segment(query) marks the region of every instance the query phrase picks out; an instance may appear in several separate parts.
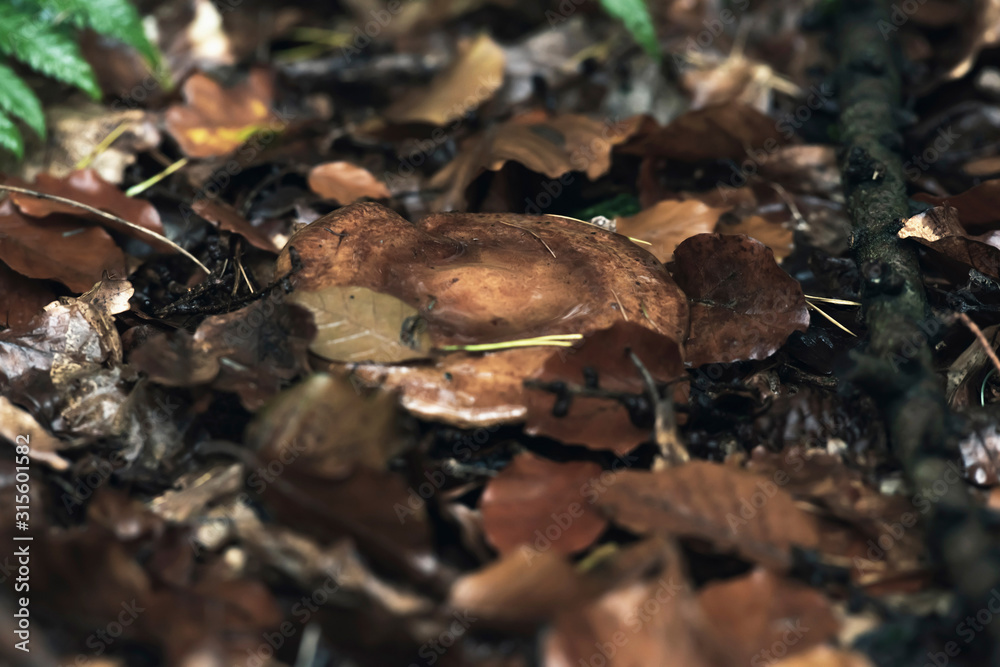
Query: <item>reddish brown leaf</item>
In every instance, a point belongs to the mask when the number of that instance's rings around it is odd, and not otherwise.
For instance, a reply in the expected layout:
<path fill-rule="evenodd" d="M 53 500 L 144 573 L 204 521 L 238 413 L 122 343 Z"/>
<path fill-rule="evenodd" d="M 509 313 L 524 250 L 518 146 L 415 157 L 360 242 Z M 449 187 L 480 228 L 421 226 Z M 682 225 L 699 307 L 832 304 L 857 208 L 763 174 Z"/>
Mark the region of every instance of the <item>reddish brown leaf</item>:
<path fill-rule="evenodd" d="M 685 344 L 686 362 L 694 366 L 710 363 L 725 363 L 748 359 L 763 359 L 776 351 L 793 332 L 807 330 L 809 319 L 800 284 L 777 266 L 772 252 L 761 243 L 741 235 L 702 234 L 686 240 L 676 249 L 673 275 L 691 302 L 691 329 Z"/>
<path fill-rule="evenodd" d="M 544 382 L 565 382 L 581 387 L 586 385 L 585 372 L 596 372 L 600 387 L 605 390 L 638 393 L 647 391 L 639 371 L 629 354 L 634 353 L 657 381 L 670 382 L 685 374 L 679 348 L 675 341 L 633 322 L 621 321 L 606 329 L 588 335 L 578 349 L 554 352 L 532 378 Z M 578 396 L 573 398 L 564 417 L 552 415 L 558 398 L 550 392 L 535 388 L 528 393 L 527 433 L 556 438 L 568 444 L 581 444 L 593 449 L 610 450 L 622 455 L 651 437 L 651 430 L 635 427 L 626 409 L 620 402 L 608 399 Z"/>
<path fill-rule="evenodd" d="M 674 250 L 681 242 L 694 235 L 714 232 L 718 218 L 730 208 L 713 208 L 697 200 L 663 200 L 652 207 L 630 217 L 619 218 L 617 222 L 617 231 L 621 234 L 646 241 L 652 244 L 648 249 L 663 262 L 670 262 L 673 258 Z"/>
<path fill-rule="evenodd" d="M 322 197 L 333 200 L 343 205 L 351 204 L 363 198 L 386 199 L 392 195 L 386 186 L 367 170 L 359 166 L 343 161 L 319 164 L 309 171 L 308 182 L 311 190 Z"/>
<path fill-rule="evenodd" d="M 509 553 L 484 568 L 466 575 L 457 580 L 450 590 L 449 606 L 466 611 L 491 623 L 502 625 L 527 626 L 548 620 L 560 610 L 573 605 L 585 596 L 581 578 L 565 557 L 553 551 L 538 552 L 529 549 Z"/>
<path fill-rule="evenodd" d="M 601 473 L 601 467 L 594 463 L 584 462 L 557 463 L 527 452 L 517 455 L 504 470 L 487 484 L 480 502 L 484 531 L 489 542 L 503 554 L 531 546 L 540 551 L 552 550 L 561 554 L 571 554 L 590 546 L 605 529 L 608 522 L 595 511 L 592 498 L 586 497 L 587 484 Z"/>
<path fill-rule="evenodd" d="M 57 178 L 44 173 L 38 175 L 36 184 L 22 185 L 18 181 L 17 185 L 79 202 L 109 213 L 161 235 L 163 228 L 158 211 L 147 201 L 126 196 L 118 187 L 105 181 L 92 168 L 72 172 L 65 178 Z M 42 218 L 56 214 L 78 217 L 100 224 L 130 237 L 143 241 L 162 251 L 174 251 L 171 247 L 127 226 L 72 206 L 19 193 L 12 193 L 11 197 L 21 212 L 28 216 Z"/>
<path fill-rule="evenodd" d="M 735 103 L 708 107 L 683 114 L 663 128 L 655 127 L 655 123 L 649 124 L 621 150 L 624 152 L 646 156 L 664 157 L 689 162 L 718 159 L 729 159 L 741 161 L 747 157 L 747 149 L 757 149 L 763 156 L 777 151 L 784 142 L 775 121 L 752 107 Z"/>
<path fill-rule="evenodd" d="M 0 260 L 20 274 L 33 278 L 57 280 L 76 292 L 85 292 L 101 279 L 104 273 L 122 279 L 126 274 L 124 255 L 105 230 L 70 217 L 53 215 L 41 220 L 32 219 L 20 213 L 9 199 L 0 203 Z"/>
<path fill-rule="evenodd" d="M 266 251 L 277 253 L 279 249 L 270 238 L 244 218 L 231 206 L 222 201 L 205 199 L 201 198 L 192 202 L 191 209 L 198 215 L 222 229 L 239 234 L 256 247 Z"/>
<path fill-rule="evenodd" d="M 708 627 L 718 640 L 713 646 L 714 652 L 723 657 L 719 664 L 767 664 L 776 658 L 797 654 L 835 638 L 839 628 L 830 603 L 823 594 L 803 584 L 785 579 L 764 569 L 756 569 L 745 576 L 707 585 L 697 596 Z"/>
<path fill-rule="evenodd" d="M 790 548 L 794 545 L 813 549 L 820 543 L 816 518 L 799 509 L 790 495 L 771 480 L 729 466 L 701 461 L 693 461 L 685 465 L 656 472 L 626 470 L 619 473 L 597 501 L 606 509 L 614 522 L 636 533 L 692 537 L 707 541 L 717 549 L 735 551 L 745 558 L 778 567 L 787 567 L 790 562 Z"/>
<path fill-rule="evenodd" d="M 4 264 L 0 262 L 0 327 L 7 328 L 20 328 L 24 326 L 49 303 L 55 299 L 54 294 L 45 282 L 28 278 L 11 269 Z"/>
<path fill-rule="evenodd" d="M 433 176 L 429 183 L 431 187 L 448 189 L 435 203 L 435 210 L 463 210 L 465 206 L 464 192 L 468 185 L 485 170 L 498 171 L 509 161 L 514 161 L 550 179 L 558 179 L 573 171 L 585 172 L 590 180 L 595 180 L 609 170 L 612 147 L 627 140 L 638 128 L 640 119 L 636 117 L 615 123 L 603 123 L 580 115 L 566 114 L 549 118 L 539 114 L 526 114 L 492 128 L 468 141 L 454 160 Z M 562 183 L 550 184 L 550 189 L 563 187 Z"/>
<path fill-rule="evenodd" d="M 193 74 L 182 87 L 186 105 L 174 105 L 167 109 L 165 120 L 166 128 L 187 156 L 197 158 L 224 156 L 236 149 L 255 133 L 277 123 L 277 119 L 270 109 L 273 96 L 273 86 L 270 75 L 265 69 L 254 69 L 245 82 L 226 90 L 209 77 L 199 73 Z"/>
<path fill-rule="evenodd" d="M 721 222 L 714 231 L 729 235 L 744 235 L 760 242 L 769 248 L 773 252 L 775 259 L 779 262 L 792 253 L 793 247 L 793 232 L 791 228 L 784 224 L 772 222 L 758 215 L 751 215 L 740 220 L 734 224 L 726 224 Z"/>

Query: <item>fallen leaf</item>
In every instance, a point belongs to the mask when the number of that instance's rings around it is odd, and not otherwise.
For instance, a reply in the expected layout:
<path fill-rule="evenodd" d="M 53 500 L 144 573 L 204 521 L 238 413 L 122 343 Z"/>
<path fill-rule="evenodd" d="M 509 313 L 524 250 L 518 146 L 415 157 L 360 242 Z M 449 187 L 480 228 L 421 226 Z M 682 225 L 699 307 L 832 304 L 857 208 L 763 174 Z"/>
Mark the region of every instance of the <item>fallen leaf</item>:
<path fill-rule="evenodd" d="M 741 235 L 702 234 L 688 239 L 677 247 L 672 274 L 691 302 L 691 328 L 684 345 L 686 363 L 695 366 L 711 363 L 725 363 L 748 359 L 763 359 L 775 352 L 793 332 L 807 330 L 809 318 L 800 284 L 777 265 L 772 252 L 761 243 Z"/>
<path fill-rule="evenodd" d="M 638 131 L 625 146 L 619 147 L 620 152 L 648 157 L 663 157 L 688 162 L 722 159 L 741 161 L 747 158 L 747 151 L 753 149 L 765 155 L 776 152 L 785 141 L 774 120 L 752 107 L 740 104 L 732 103 L 690 111 L 679 116 L 666 126 L 661 128 L 654 123 L 646 123 L 642 130 Z"/>
<path fill-rule="evenodd" d="M 617 232 L 624 235 L 646 241 L 650 243 L 649 250 L 665 263 L 672 261 L 674 251 L 679 244 L 694 235 L 714 232 L 718 218 L 730 208 L 713 208 L 697 200 L 664 200 L 633 216 L 617 219 Z"/>
<path fill-rule="evenodd" d="M 910 238 L 954 260 L 965 264 L 989 276 L 1000 279 L 1000 231 L 994 231 L 978 236 L 969 235 L 960 223 L 957 209 L 949 206 L 943 206 L 930 209 L 907 219 L 898 233 L 899 238 Z"/>
<path fill-rule="evenodd" d="M 0 203 L 0 259 L 8 266 L 22 275 L 32 278 L 57 280 L 76 292 L 87 291 L 106 274 L 119 277 L 126 276 L 125 256 L 104 229 L 67 216 L 50 216 L 43 220 L 29 218 L 18 211 L 8 198 Z"/>
<path fill-rule="evenodd" d="M 183 85 L 184 105 L 173 105 L 166 110 L 165 123 L 168 133 L 177 141 L 185 155 L 194 158 L 217 157 L 227 155 L 244 143 L 250 136 L 264 129 L 277 125 L 278 119 L 270 110 L 273 94 L 273 86 L 270 75 L 266 70 L 258 68 L 251 71 L 246 81 L 232 88 L 224 89 L 212 79 L 200 73 L 192 74 Z"/>
<path fill-rule="evenodd" d="M 721 221 L 713 231 L 729 235 L 744 235 L 758 241 L 768 247 L 773 252 L 775 259 L 779 262 L 790 255 L 794 247 L 793 241 L 794 235 L 792 229 L 784 224 L 771 222 L 761 216 L 754 215 L 744 218 L 733 224 L 727 224 Z"/>
<path fill-rule="evenodd" d="M 321 197 L 333 200 L 343 205 L 351 204 L 363 198 L 378 199 L 387 199 L 392 196 L 387 187 L 366 169 L 344 161 L 319 164 L 311 169 L 308 176 L 309 188 Z"/>
<path fill-rule="evenodd" d="M 428 183 L 429 187 L 446 189 L 434 204 L 434 210 L 462 210 L 465 206 L 465 190 L 484 170 L 500 171 L 508 161 L 518 162 L 530 170 L 555 181 L 574 171 L 584 172 L 593 181 L 610 170 L 612 148 L 628 139 L 639 127 L 639 117 L 617 122 L 600 122 L 580 115 L 564 114 L 551 118 L 529 113 L 493 127 L 466 141 L 456 158 L 433 176 Z M 563 186 L 562 182 L 548 183 L 549 193 L 544 196 L 556 196 Z"/>
<path fill-rule="evenodd" d="M 543 382 L 563 382 L 582 387 L 586 386 L 588 375 L 596 379 L 599 387 L 604 390 L 642 394 L 647 391 L 641 375 L 629 353 L 634 353 L 658 382 L 672 382 L 685 373 L 679 347 L 675 341 L 633 322 L 619 321 L 611 327 L 586 336 L 579 348 L 552 353 L 542 368 L 535 372 L 531 379 Z M 641 428 L 633 424 L 628 411 L 618 400 L 574 395 L 564 414 L 554 415 L 555 405 L 562 399 L 550 392 L 534 389 L 528 392 L 528 409 L 525 429 L 530 434 L 551 437 L 568 444 L 581 444 L 589 448 L 624 454 L 651 438 L 651 428 Z"/>
<path fill-rule="evenodd" d="M 635 533 L 697 538 L 706 541 L 719 551 L 735 551 L 748 560 L 779 568 L 786 568 L 791 564 L 791 547 L 814 548 L 819 544 L 818 526 L 814 517 L 798 508 L 790 495 L 770 480 L 729 466 L 702 461 L 692 461 L 684 465 L 655 472 L 621 470 L 597 501 L 606 510 L 613 522 Z"/>
<path fill-rule="evenodd" d="M 539 552 L 528 549 L 509 553 L 480 570 L 464 575 L 455 582 L 451 589 L 448 602 L 451 607 L 466 611 L 474 616 L 495 624 L 529 626 L 549 619 L 561 609 L 572 605 L 584 596 L 581 578 L 564 556 L 554 551 Z"/>
<path fill-rule="evenodd" d="M 466 115 L 488 100 L 502 84 L 506 58 L 503 49 L 484 33 L 471 42 L 461 46 L 455 60 L 450 67 L 435 78 L 425 90 L 418 90 L 404 96 L 386 110 L 385 117 L 393 123 L 425 123 L 442 126 Z"/>
<path fill-rule="evenodd" d="M 23 446 L 28 448 L 27 454 L 33 459 L 47 464 L 55 470 L 66 470 L 69 466 L 69 462 L 57 453 L 67 447 L 46 431 L 35 419 L 31 414 L 11 402 L 4 396 L 0 396 L 0 436 L 17 446 Z"/>
<path fill-rule="evenodd" d="M 708 583 L 698 594 L 698 602 L 703 612 L 706 625 L 719 641 L 713 647 L 716 653 L 724 658 L 718 662 L 728 665 L 765 663 L 776 657 L 798 654 L 835 638 L 840 626 L 825 595 L 801 583 L 783 578 L 772 572 L 758 568 L 743 576 L 725 581 Z"/>
<path fill-rule="evenodd" d="M 388 460 L 401 452 L 407 444 L 398 419 L 395 399 L 389 393 L 379 391 L 362 394 L 346 379 L 320 373 L 311 376 L 301 383 L 282 392 L 269 401 L 247 428 L 245 441 L 267 460 L 293 460 L 299 457 L 308 462 L 317 474 L 337 475 L 359 463 L 375 469 L 384 468 Z"/>
<path fill-rule="evenodd" d="M 773 667 L 875 667 L 868 657 L 860 653 L 838 649 L 827 646 L 815 646 L 809 650 L 773 663 Z"/>
<path fill-rule="evenodd" d="M 550 550 L 560 554 L 571 554 L 590 546 L 606 528 L 608 522 L 597 513 L 586 491 L 589 482 L 601 474 L 601 467 L 594 463 L 584 462 L 556 463 L 525 451 L 511 460 L 507 467 L 487 483 L 479 504 L 485 533 L 488 540 L 501 554 L 512 553 L 530 545 L 540 551 Z"/>
<path fill-rule="evenodd" d="M 28 324 L 46 305 L 55 299 L 55 295 L 44 281 L 30 279 L 9 268 L 4 264 L 0 262 L 0 328 L 21 328 Z"/>
<path fill-rule="evenodd" d="M 429 347 L 422 331 L 423 325 L 419 311 L 392 295 L 377 292 L 367 288 L 334 285 L 315 292 L 297 291 L 291 296 L 291 302 L 304 308 L 313 314 L 317 333 L 309 348 L 313 353 L 332 361 L 348 362 L 392 363 L 423 358 L 429 356 Z"/>
<path fill-rule="evenodd" d="M 266 251 L 277 253 L 279 249 L 271 239 L 242 216 L 231 206 L 222 201 L 200 198 L 193 201 L 191 205 L 191 210 L 201 217 L 222 229 L 239 234 L 254 246 Z"/>
<path fill-rule="evenodd" d="M 57 178 L 44 173 L 39 175 L 35 184 L 9 183 L 79 202 L 109 213 L 163 236 L 164 229 L 157 211 L 148 201 L 127 196 L 114 185 L 104 181 L 93 168 L 74 171 L 64 178 Z M 33 218 L 42 218 L 61 214 L 85 219 L 146 243 L 161 251 L 174 252 L 172 247 L 156 240 L 151 236 L 124 225 L 73 206 L 20 193 L 11 193 L 11 198 L 22 213 Z"/>
<path fill-rule="evenodd" d="M 704 636 L 698 607 L 682 565 L 679 551 L 675 547 L 668 550 L 660 562 L 647 567 L 642 572 L 590 602 L 564 607 L 544 639 L 543 649 L 546 665 L 553 667 L 574 667 L 599 664 L 628 666 L 653 665 L 684 665 L 688 667 L 722 667 L 711 661 L 706 649 L 712 639 Z"/>
<path fill-rule="evenodd" d="M 997 206 L 1000 201 L 1000 178 L 983 182 L 957 195 L 951 196 L 935 196 L 924 193 L 916 194 L 913 199 L 931 204 L 936 208 L 943 207 L 955 209 L 960 224 L 965 228 L 981 232 L 996 228 L 1000 221 L 1000 216 Z"/>

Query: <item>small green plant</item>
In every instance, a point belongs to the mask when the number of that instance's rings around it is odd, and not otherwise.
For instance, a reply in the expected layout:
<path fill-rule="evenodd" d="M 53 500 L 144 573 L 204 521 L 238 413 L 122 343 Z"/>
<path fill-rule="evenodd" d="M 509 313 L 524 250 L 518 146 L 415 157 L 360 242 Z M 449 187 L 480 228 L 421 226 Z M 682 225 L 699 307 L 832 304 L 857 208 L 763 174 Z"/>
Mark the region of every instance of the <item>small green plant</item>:
<path fill-rule="evenodd" d="M 653 21 L 645 0 L 600 0 L 602 6 L 607 13 L 623 22 L 625 26 L 639 45 L 654 59 L 659 61 L 662 56 Z"/>
<path fill-rule="evenodd" d="M 159 53 L 145 36 L 139 14 L 128 0 L 0 0 L 0 146 L 21 158 L 24 150 L 23 138 L 13 119 L 19 119 L 41 137 L 45 137 L 45 120 L 39 99 L 11 67 L 11 61 L 16 60 L 44 75 L 79 88 L 95 99 L 100 98 L 100 90 L 92 69 L 81 54 L 76 39 L 79 30 L 89 28 L 100 34 L 119 40 L 135 48 L 155 70 L 159 65 Z"/>

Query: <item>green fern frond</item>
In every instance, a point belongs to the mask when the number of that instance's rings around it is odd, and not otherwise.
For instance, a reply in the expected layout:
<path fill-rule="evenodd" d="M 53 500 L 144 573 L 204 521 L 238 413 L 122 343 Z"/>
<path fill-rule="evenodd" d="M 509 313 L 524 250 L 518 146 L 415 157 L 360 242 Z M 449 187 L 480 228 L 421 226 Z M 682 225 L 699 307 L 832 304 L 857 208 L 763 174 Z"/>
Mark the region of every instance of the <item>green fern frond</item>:
<path fill-rule="evenodd" d="M 0 147 L 12 153 L 20 160 L 23 156 L 24 148 L 22 136 L 13 122 L 4 114 L 0 112 Z"/>
<path fill-rule="evenodd" d="M 99 99 L 101 92 L 92 70 L 82 55 L 78 46 L 67 27 L 53 24 L 51 20 L 42 13 L 28 11 L 30 3 L 23 5 L 0 5 L 0 53 L 23 62 L 33 69 L 52 78 L 78 87 L 94 99 Z"/>
<path fill-rule="evenodd" d="M 0 63 L 0 114 L 6 113 L 21 120 L 35 131 L 40 137 L 44 138 L 46 134 L 45 120 L 41 105 L 38 99 L 22 79 L 10 68 Z"/>
<path fill-rule="evenodd" d="M 128 0 L 0 0 L 0 56 L 19 61 L 39 73 L 81 89 L 95 100 L 100 98 L 101 92 L 93 71 L 83 56 L 76 41 L 78 29 L 88 28 L 132 46 L 148 61 L 153 71 L 160 77 L 161 59 L 158 51 L 145 36 L 139 14 Z M 30 127 L 41 137 L 45 137 L 45 120 L 40 102 L 25 82 L 0 57 L 0 147 L 22 158 L 24 149 L 23 139 L 14 120 L 18 120 Z"/>
<path fill-rule="evenodd" d="M 649 55 L 656 60 L 660 60 L 662 56 L 653 21 L 645 0 L 601 0 L 601 5 L 607 13 L 623 22 L 626 28 Z"/>
<path fill-rule="evenodd" d="M 154 69 L 159 65 L 160 55 L 157 49 L 149 42 L 144 32 L 140 16 L 129 0 L 39 0 L 42 7 L 67 17 L 69 21 L 79 28 L 92 28 L 95 32 L 118 40 L 136 49 Z"/>

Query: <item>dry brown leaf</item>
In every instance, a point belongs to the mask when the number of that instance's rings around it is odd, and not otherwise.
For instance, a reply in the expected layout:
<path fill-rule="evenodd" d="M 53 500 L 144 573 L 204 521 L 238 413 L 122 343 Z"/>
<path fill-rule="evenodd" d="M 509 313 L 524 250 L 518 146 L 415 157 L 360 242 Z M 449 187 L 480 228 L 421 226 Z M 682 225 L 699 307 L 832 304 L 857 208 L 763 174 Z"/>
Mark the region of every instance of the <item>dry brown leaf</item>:
<path fill-rule="evenodd" d="M 30 278 L 49 279 L 61 282 L 75 292 L 87 291 L 106 274 L 118 277 L 125 277 L 125 256 L 105 230 L 67 216 L 50 216 L 41 220 L 32 219 L 19 212 L 8 198 L 0 203 L 0 260 L 19 273 Z"/>
<path fill-rule="evenodd" d="M 505 56 L 503 49 L 484 33 L 471 42 L 462 46 L 455 60 L 449 68 L 434 79 L 425 90 L 414 91 L 400 99 L 385 112 L 385 118 L 394 123 L 425 123 L 442 126 L 464 116 L 488 100 L 503 83 Z"/>
<path fill-rule="evenodd" d="M 760 242 L 741 235 L 702 234 L 688 239 L 676 248 L 673 275 L 691 302 L 691 330 L 684 344 L 686 363 L 696 367 L 708 363 L 725 363 L 748 359 L 763 359 L 775 352 L 793 332 L 806 330 L 810 322 L 800 284 L 777 265 L 772 252 Z"/>
<path fill-rule="evenodd" d="M 434 188 L 447 188 L 435 203 L 435 210 L 462 210 L 465 206 L 465 190 L 484 170 L 499 171 L 509 161 L 518 162 L 530 170 L 544 175 L 550 179 L 560 179 L 573 171 L 585 172 L 590 179 L 595 180 L 610 169 L 611 151 L 615 146 L 627 140 L 638 128 L 641 119 L 637 117 L 614 123 L 600 122 L 580 115 L 564 114 L 547 119 L 543 114 L 529 113 L 493 127 L 466 142 L 455 159 L 431 178 L 429 185 Z M 550 190 L 564 187 L 561 183 L 549 184 Z"/>
<path fill-rule="evenodd" d="M 950 206 L 942 206 L 933 208 L 909 218 L 898 232 L 899 238 L 910 238 L 956 261 L 961 262 L 989 276 L 1000 279 L 1000 231 L 993 231 L 975 237 L 967 233 L 960 222 L 957 209 Z"/>
<path fill-rule="evenodd" d="M 759 215 L 753 215 L 742 219 L 734 224 L 726 224 L 722 221 L 713 231 L 730 235 L 745 235 L 760 242 L 772 250 L 775 259 L 779 262 L 791 254 L 794 247 L 793 241 L 794 235 L 792 230 L 786 225 L 769 221 Z"/>
<path fill-rule="evenodd" d="M 548 620 L 560 610 L 572 605 L 584 597 L 584 590 L 580 577 L 564 556 L 554 551 L 537 552 L 531 549 L 508 553 L 492 564 L 459 578 L 452 587 L 449 596 L 449 605 L 494 624 L 527 626 Z"/>
<path fill-rule="evenodd" d="M 10 179 L 8 184 L 21 186 L 82 203 L 112 214 L 163 236 L 163 227 L 157 210 L 147 201 L 126 196 L 114 185 L 105 181 L 92 169 L 85 169 L 72 172 L 63 179 L 40 173 L 35 184 L 26 184 Z M 171 246 L 156 241 L 148 235 L 111 220 L 69 205 L 20 193 L 11 193 L 11 198 L 22 213 L 33 218 L 43 218 L 61 214 L 85 219 L 149 244 L 161 251 L 174 251 Z"/>
<path fill-rule="evenodd" d="M 259 456 L 268 459 L 286 460 L 301 457 L 319 474 L 335 475 L 344 472 L 355 464 L 362 464 L 375 469 L 384 468 L 388 460 L 401 452 L 406 444 L 399 421 L 395 399 L 389 393 L 378 391 L 361 394 L 349 380 L 324 374 L 314 374 L 301 383 L 277 395 L 265 406 L 248 427 L 245 438 L 247 443 L 259 451 Z"/>
<path fill-rule="evenodd" d="M 1000 213 L 997 208 L 1000 203 L 1000 179 L 994 179 L 979 184 L 957 195 L 951 196 L 935 196 L 924 193 L 915 195 L 913 199 L 931 204 L 937 207 L 948 207 L 956 210 L 959 221 L 963 227 L 979 232 L 996 228 L 1000 220 Z"/>
<path fill-rule="evenodd" d="M 827 599 L 822 593 L 796 581 L 783 578 L 772 572 L 759 568 L 742 577 L 708 584 L 699 593 L 698 598 L 707 626 L 719 641 L 713 645 L 714 652 L 722 658 L 718 664 L 769 664 L 777 658 L 798 654 L 835 638 L 840 626 Z"/>
<path fill-rule="evenodd" d="M 0 328 L 23 328 L 49 303 L 56 297 L 46 282 L 38 280 L 33 280 L 18 273 L 0 262 Z"/>
<path fill-rule="evenodd" d="M 277 118 L 269 109 L 274 95 L 270 73 L 260 68 L 252 70 L 246 81 L 226 90 L 212 79 L 200 73 L 193 74 L 183 85 L 185 105 L 173 105 L 167 109 L 165 120 L 166 128 L 187 156 L 195 158 L 217 157 L 227 155 L 244 143 L 250 136 L 276 123 Z"/>
<path fill-rule="evenodd" d="M 650 157 L 661 157 L 690 162 L 720 159 L 729 159 L 740 161 L 747 157 L 747 150 L 752 149 L 768 154 L 777 151 L 785 141 L 774 120 L 752 107 L 732 103 L 686 112 L 661 129 L 654 123 L 649 123 L 621 148 L 622 152 Z"/>
<path fill-rule="evenodd" d="M 634 353 L 656 381 L 671 382 L 685 374 L 679 347 L 675 341 L 633 322 L 619 321 L 609 328 L 588 334 L 578 349 L 555 351 L 531 379 L 546 382 L 563 382 L 581 387 L 586 386 L 587 374 L 596 375 L 600 389 L 641 394 L 647 391 L 640 372 L 629 354 Z M 589 448 L 624 454 L 651 438 L 651 429 L 634 426 L 626 408 L 618 401 L 594 397 L 574 396 L 564 414 L 553 414 L 560 398 L 552 393 L 538 389 L 529 390 L 526 429 L 529 434 L 547 436 L 569 444 L 581 444 Z"/>
<path fill-rule="evenodd" d="M 771 480 L 729 466 L 702 461 L 692 461 L 684 465 L 655 472 L 626 470 L 619 473 L 597 501 L 606 509 L 614 522 L 636 533 L 696 538 L 707 541 L 716 549 L 725 551 L 734 550 L 746 559 L 779 568 L 788 567 L 791 561 L 791 547 L 816 548 L 819 543 L 818 524 L 813 516 L 799 509 L 790 495 Z"/>
<path fill-rule="evenodd" d="M 310 351 L 328 360 L 342 362 L 392 363 L 429 357 L 429 347 L 418 310 L 393 296 L 362 287 L 333 285 L 314 292 L 298 290 L 290 296 L 290 302 L 308 310 L 313 316 L 317 333 L 309 347 Z"/>
<path fill-rule="evenodd" d="M 771 667 L 875 667 L 868 657 L 860 653 L 838 649 L 827 646 L 816 646 L 808 651 L 786 658 L 774 663 Z"/>
<path fill-rule="evenodd" d="M 201 217 L 222 229 L 239 234 L 256 247 L 266 251 L 277 253 L 279 249 L 272 240 L 243 217 L 230 205 L 222 201 L 200 198 L 191 202 L 191 210 Z"/>
<path fill-rule="evenodd" d="M 343 161 L 319 164 L 311 169 L 308 176 L 308 182 L 310 189 L 321 197 L 333 200 L 343 205 L 351 204 L 363 198 L 378 199 L 387 199 L 392 196 L 387 187 L 365 168 Z"/>
<path fill-rule="evenodd" d="M 19 447 L 23 446 L 28 448 L 27 454 L 33 459 L 45 463 L 56 470 L 66 470 L 69 466 L 69 462 L 57 453 L 67 447 L 40 425 L 31 414 L 11 402 L 4 396 L 0 395 L 0 436 Z"/>
<path fill-rule="evenodd" d="M 586 493 L 587 484 L 601 473 L 600 465 L 588 462 L 559 463 L 541 458 L 527 451 L 514 457 L 507 467 L 487 483 L 479 504 L 485 533 L 488 540 L 502 555 L 529 548 L 528 544 L 540 551 L 550 550 L 560 554 L 571 554 L 590 546 L 606 528 L 608 522 L 597 513 L 592 500 Z"/>
<path fill-rule="evenodd" d="M 617 232 L 650 243 L 649 250 L 665 263 L 672 261 L 674 249 L 682 242 L 693 235 L 713 232 L 721 215 L 729 210 L 729 207 L 714 208 L 694 199 L 684 201 L 678 200 L 664 200 L 633 216 L 617 219 Z"/>

